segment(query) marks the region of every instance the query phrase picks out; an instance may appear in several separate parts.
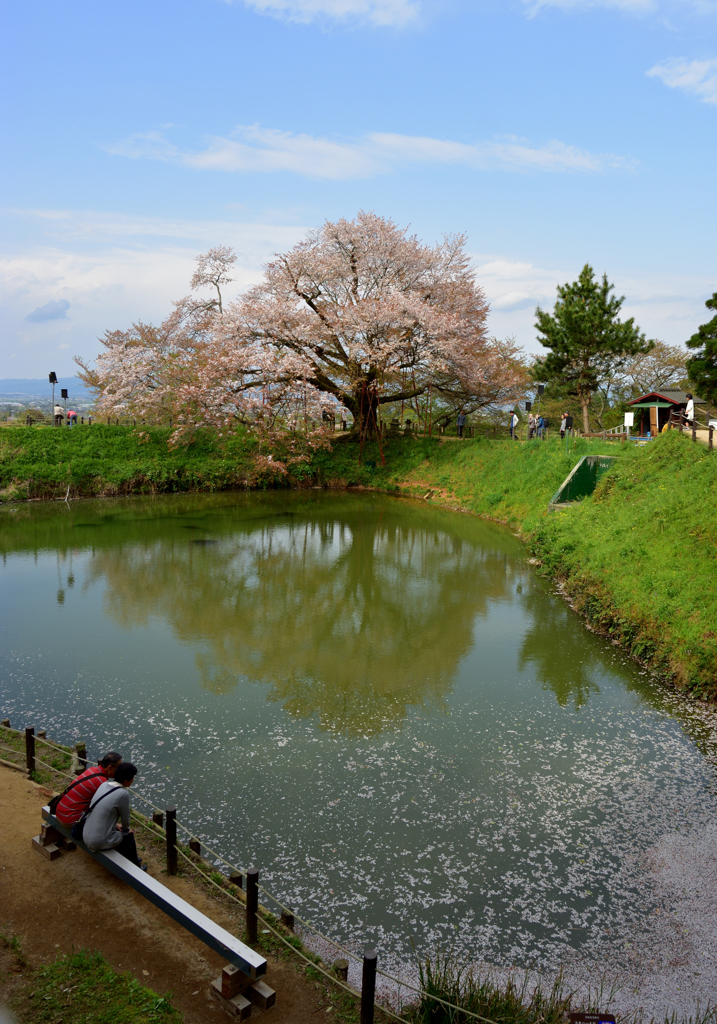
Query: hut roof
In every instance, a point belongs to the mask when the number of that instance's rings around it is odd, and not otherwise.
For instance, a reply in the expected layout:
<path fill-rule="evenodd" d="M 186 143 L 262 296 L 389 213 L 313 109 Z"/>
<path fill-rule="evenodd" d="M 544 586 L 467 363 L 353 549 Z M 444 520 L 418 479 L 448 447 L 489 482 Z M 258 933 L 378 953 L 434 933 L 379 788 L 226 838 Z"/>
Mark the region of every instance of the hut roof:
<path fill-rule="evenodd" d="M 635 405 L 639 403 L 644 403 L 648 401 L 660 401 L 667 402 L 674 405 L 686 405 L 688 400 L 686 392 L 680 389 L 676 389 L 670 388 L 648 393 L 629 402 L 628 405 Z M 693 400 L 695 405 L 705 405 L 707 402 L 693 393 Z"/>

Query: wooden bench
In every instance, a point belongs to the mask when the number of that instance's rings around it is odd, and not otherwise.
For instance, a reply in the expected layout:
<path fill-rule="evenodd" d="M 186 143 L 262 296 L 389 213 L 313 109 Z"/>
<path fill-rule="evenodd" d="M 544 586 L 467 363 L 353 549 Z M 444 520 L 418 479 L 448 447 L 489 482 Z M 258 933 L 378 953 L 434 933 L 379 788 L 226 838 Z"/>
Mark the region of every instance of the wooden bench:
<path fill-rule="evenodd" d="M 212 983 L 212 991 L 227 1011 L 244 1019 L 251 1013 L 252 1003 L 262 1009 L 267 1009 L 274 1004 L 275 993 L 264 983 L 259 980 L 267 971 L 267 960 L 147 873 L 133 864 L 123 855 L 111 850 L 92 851 L 83 843 L 72 839 L 70 829 L 50 813 L 49 806 L 44 806 L 41 813 L 46 824 L 43 835 L 33 838 L 33 845 L 37 848 L 49 850 L 53 847 L 53 852 L 45 855 L 52 859 L 59 854 L 59 849 L 55 854 L 53 839 L 62 837 L 64 847 L 72 849 L 75 843 L 97 862 L 130 886 L 225 959 L 230 966 L 224 968 L 221 977 Z"/>

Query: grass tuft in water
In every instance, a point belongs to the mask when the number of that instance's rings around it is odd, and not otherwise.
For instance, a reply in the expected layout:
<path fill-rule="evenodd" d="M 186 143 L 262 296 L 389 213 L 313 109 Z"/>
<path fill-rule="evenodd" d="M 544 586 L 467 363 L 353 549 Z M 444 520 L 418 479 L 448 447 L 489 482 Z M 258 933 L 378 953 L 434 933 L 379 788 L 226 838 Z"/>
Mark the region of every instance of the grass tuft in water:
<path fill-rule="evenodd" d="M 480 972 L 473 968 L 468 968 L 455 959 L 453 952 L 440 951 L 419 964 L 421 987 L 425 994 L 413 1012 L 412 1020 L 417 1024 L 467 1024 L 474 1019 L 468 1014 L 474 1014 L 496 1024 L 534 1024 L 539 1021 L 543 1024 L 564 1024 L 575 999 L 575 993 L 565 988 L 562 973 L 558 975 L 549 989 L 544 989 L 540 981 L 532 981 L 528 972 L 520 976 L 512 975 L 500 982 L 489 972 Z M 462 1009 L 453 1009 L 443 1005 L 433 997 L 437 997 Z"/>

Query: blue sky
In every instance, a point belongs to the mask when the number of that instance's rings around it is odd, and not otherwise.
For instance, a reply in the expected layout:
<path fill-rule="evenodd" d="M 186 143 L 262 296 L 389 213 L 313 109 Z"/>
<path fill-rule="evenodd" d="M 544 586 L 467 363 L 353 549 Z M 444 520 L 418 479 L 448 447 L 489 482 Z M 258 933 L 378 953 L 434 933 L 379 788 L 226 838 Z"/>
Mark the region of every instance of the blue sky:
<path fill-rule="evenodd" d="M 258 278 L 262 263 L 326 220 L 368 209 L 391 217 L 431 242 L 446 232 L 464 232 L 492 310 L 489 328 L 499 337 L 513 335 L 529 352 L 538 349 L 533 324 L 535 304 L 552 305 L 557 283 L 574 278 L 585 261 L 607 274 L 648 336 L 682 342 L 708 317 L 703 302 L 717 287 L 715 200 L 717 89 L 717 0 L 140 0 L 33 0 L 24 4 L 5 3 L 2 69 L 4 92 L 0 267 L 0 378 L 73 373 L 73 354 L 93 357 L 103 330 L 126 327 L 135 319 L 160 320 L 187 290 L 194 256 L 214 244 L 232 244 L 239 255 L 234 294 Z"/>

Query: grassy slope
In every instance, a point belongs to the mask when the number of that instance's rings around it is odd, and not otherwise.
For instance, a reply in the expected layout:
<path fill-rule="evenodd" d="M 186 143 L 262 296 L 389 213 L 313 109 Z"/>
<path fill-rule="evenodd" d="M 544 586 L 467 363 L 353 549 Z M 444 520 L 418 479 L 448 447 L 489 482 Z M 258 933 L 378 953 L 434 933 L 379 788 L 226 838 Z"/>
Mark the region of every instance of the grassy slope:
<path fill-rule="evenodd" d="M 717 589 L 714 582 L 717 565 L 717 458 L 704 447 L 675 432 L 661 437 L 640 452 L 639 458 L 622 462 L 602 480 L 592 498 L 576 508 L 547 517 L 535 525 L 534 542 L 547 569 L 564 575 L 578 607 L 596 624 L 609 631 L 636 654 L 698 695 L 717 696 Z"/>
<path fill-rule="evenodd" d="M 568 448 L 555 437 L 545 443 L 515 444 L 508 441 L 411 439 L 386 442 L 384 468 L 376 445 L 365 446 L 361 464 L 357 444 L 342 438 L 330 452 L 317 452 L 310 463 L 293 466 L 288 480 L 257 476 L 251 465 L 256 442 L 243 434 L 223 443 L 203 432 L 188 449 L 168 450 L 168 430 L 149 428 L 144 444 L 131 428 L 95 426 L 89 428 L 65 429 L 7 428 L 0 435 L 0 498 L 64 496 L 69 484 L 74 495 L 222 489 L 251 486 L 363 485 L 415 494 L 434 490 L 433 499 L 503 521 L 524 533 L 546 570 L 561 577 L 576 606 L 598 627 L 621 641 L 637 656 L 696 693 L 717 697 L 717 591 L 712 584 L 715 568 L 717 461 L 705 448 L 674 432 L 658 438 L 643 450 L 597 440 L 571 442 Z M 603 453 L 620 456 L 616 467 L 603 479 L 594 497 L 564 512 L 547 514 L 547 502 L 581 455 Z"/>
<path fill-rule="evenodd" d="M 220 445 L 210 432 L 200 432 L 195 442 L 187 449 L 170 450 L 167 445 L 170 429 L 147 428 L 145 442 L 131 427 L 114 427 L 96 424 L 91 427 L 63 428 L 12 427 L 0 430 L 0 498 L 47 497 L 64 496 L 69 484 L 74 495 L 139 493 L 143 492 L 224 489 L 242 486 L 248 471 L 252 444 L 246 437 L 238 437 Z"/>

